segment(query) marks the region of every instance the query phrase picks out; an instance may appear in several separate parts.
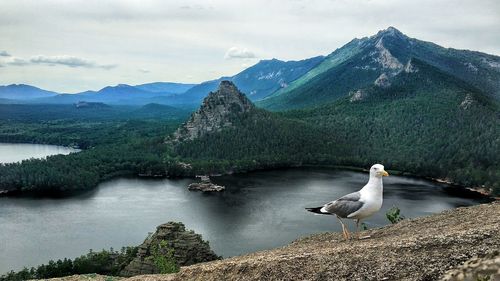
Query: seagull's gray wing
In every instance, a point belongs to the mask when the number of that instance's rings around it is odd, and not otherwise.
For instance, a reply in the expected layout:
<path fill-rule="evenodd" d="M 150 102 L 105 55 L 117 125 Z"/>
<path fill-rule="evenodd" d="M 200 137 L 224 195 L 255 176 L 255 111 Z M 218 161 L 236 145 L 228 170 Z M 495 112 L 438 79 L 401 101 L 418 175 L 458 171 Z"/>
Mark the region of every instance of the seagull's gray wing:
<path fill-rule="evenodd" d="M 328 203 L 324 205 L 324 209 L 326 212 L 338 215 L 339 217 L 346 218 L 351 214 L 359 210 L 363 206 L 363 202 L 359 201 L 361 196 L 360 192 L 355 192 L 346 195 L 334 201 Z"/>

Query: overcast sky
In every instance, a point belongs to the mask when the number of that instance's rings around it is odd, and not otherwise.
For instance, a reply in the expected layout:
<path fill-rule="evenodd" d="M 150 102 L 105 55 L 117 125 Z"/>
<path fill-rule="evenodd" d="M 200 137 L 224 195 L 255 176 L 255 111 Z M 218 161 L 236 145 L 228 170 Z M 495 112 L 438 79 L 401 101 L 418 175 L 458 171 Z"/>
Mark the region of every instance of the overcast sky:
<path fill-rule="evenodd" d="M 0 0 L 0 84 L 23 83 L 34 85 L 45 89 L 71 93 L 90 89 L 95 90 L 118 83 L 135 84 L 157 81 L 200 82 L 236 73 L 262 59 L 298 60 L 314 56 L 328 54 L 352 39 L 375 34 L 378 30 L 393 26 L 409 36 L 454 48 L 476 50 L 500 56 L 500 0 L 318 0 L 257 0 L 247 1 L 225 0 L 176 1 L 154 0 L 126 1 L 84 0 L 80 1 Z"/>

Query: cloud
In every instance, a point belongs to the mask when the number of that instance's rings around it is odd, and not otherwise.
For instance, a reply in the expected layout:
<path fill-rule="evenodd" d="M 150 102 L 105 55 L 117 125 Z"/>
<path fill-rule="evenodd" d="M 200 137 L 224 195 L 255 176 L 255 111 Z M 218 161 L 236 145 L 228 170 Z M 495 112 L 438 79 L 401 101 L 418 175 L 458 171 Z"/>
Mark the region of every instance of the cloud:
<path fill-rule="evenodd" d="M 234 47 L 230 47 L 226 52 L 224 58 L 227 59 L 239 59 L 256 58 L 256 55 L 252 52 L 245 48 Z"/>
<path fill-rule="evenodd" d="M 122 83 L 124 79 L 131 79 L 128 83 L 145 83 L 144 79 L 179 81 L 186 80 L 186 75 L 192 76 L 188 81 L 199 82 L 236 74 L 248 65 L 255 63 L 257 59 L 233 57 L 233 51 L 224 56 L 230 47 L 238 46 L 239 53 L 246 48 L 259 59 L 277 58 L 283 60 L 299 60 L 319 55 L 326 55 L 353 39 L 376 34 L 378 30 L 394 26 L 409 36 L 436 43 L 445 47 L 476 50 L 500 56 L 500 36 L 490 36 L 500 33 L 500 0 L 427 0 L 411 1 L 389 0 L 362 0 L 358 1 L 340 0 L 265 0 L 243 1 L 219 0 L 193 0 L 175 1 L 153 0 L 138 1 L 126 0 L 83 0 L 61 1 L 18 0 L 14 1 L 0 1 L 0 36 L 3 40 L 0 49 L 21 57 L 29 63 L 27 67 L 15 67 L 9 64 L 12 58 L 0 56 L 0 63 L 6 67 L 1 69 L 0 84 L 28 82 L 61 92 L 81 92 L 89 88 L 98 89 L 110 84 Z M 34 64 L 29 62 L 32 55 L 72 55 L 93 60 L 98 65 L 116 63 L 120 66 L 106 72 L 102 68 L 58 66 L 50 67 L 46 64 Z M 67 70 L 78 70 L 80 75 L 68 75 Z M 149 75 L 139 72 L 139 67 L 150 70 Z M 27 64 L 19 59 L 15 64 Z M 41 66 L 51 71 L 39 71 Z M 467 17 L 462 16 L 467 10 Z"/>
<path fill-rule="evenodd" d="M 101 68 L 107 70 L 116 67 L 116 65 L 108 65 L 98 64 L 95 62 L 82 58 L 71 56 L 64 55 L 58 56 L 48 56 L 38 55 L 40 56 L 35 56 L 30 59 L 30 62 L 34 64 L 62 65 L 74 68 L 78 67 L 93 68 Z"/>
<path fill-rule="evenodd" d="M 10 57 L 8 58 L 10 59 L 6 60 L 6 64 L 10 65 L 19 66 L 24 66 L 29 64 L 29 62 L 22 58 L 16 57 Z"/>
<path fill-rule="evenodd" d="M 142 68 L 141 67 L 138 71 L 142 73 L 146 73 L 144 74 L 149 73 L 151 72 L 151 71 L 147 69 Z"/>
<path fill-rule="evenodd" d="M 4 51 L 0 51 L 0 57 L 10 57 L 11 56 L 8 52 Z"/>

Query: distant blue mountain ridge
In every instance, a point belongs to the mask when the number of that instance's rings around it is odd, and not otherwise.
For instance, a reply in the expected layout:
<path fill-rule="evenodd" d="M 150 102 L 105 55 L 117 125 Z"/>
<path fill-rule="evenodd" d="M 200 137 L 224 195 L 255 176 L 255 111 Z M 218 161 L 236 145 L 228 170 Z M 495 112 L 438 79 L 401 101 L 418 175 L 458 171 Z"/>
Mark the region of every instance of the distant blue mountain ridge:
<path fill-rule="evenodd" d="M 221 80 L 231 80 L 252 100 L 257 100 L 267 96 L 295 80 L 320 63 L 325 57 L 319 56 L 299 61 L 283 61 L 275 59 L 263 60 L 239 73 L 233 76 L 221 78 L 197 84 L 191 84 L 167 82 L 156 82 L 132 86 L 125 84 L 119 84 L 115 86 L 108 86 L 98 91 L 86 91 L 74 94 L 66 94 L 48 91 L 30 85 L 9 85 L 0 87 L 0 103 L 25 103 L 72 104 L 80 101 L 99 102 L 110 104 L 141 105 L 152 103 L 171 105 L 186 105 L 197 106 L 209 92 L 214 91 Z"/>

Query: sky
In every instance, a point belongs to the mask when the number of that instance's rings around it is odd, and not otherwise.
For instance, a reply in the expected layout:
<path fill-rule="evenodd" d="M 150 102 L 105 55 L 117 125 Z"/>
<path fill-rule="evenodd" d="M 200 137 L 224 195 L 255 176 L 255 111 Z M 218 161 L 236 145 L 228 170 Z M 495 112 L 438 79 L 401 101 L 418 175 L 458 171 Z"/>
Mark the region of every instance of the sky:
<path fill-rule="evenodd" d="M 409 36 L 448 47 L 473 50 L 500 55 L 500 1 L 494 0 L 274 0 L 239 1 L 235 0 L 192 0 L 180 1 L 158 0 L 57 0 L 0 0 L 0 85 L 23 83 L 59 92 L 72 93 L 88 90 L 97 90 L 106 86 L 123 83 L 132 85 L 156 81 L 196 83 L 235 74 L 263 59 L 299 60 L 319 55 L 326 55 L 353 39 L 372 35 L 392 25 Z"/>

